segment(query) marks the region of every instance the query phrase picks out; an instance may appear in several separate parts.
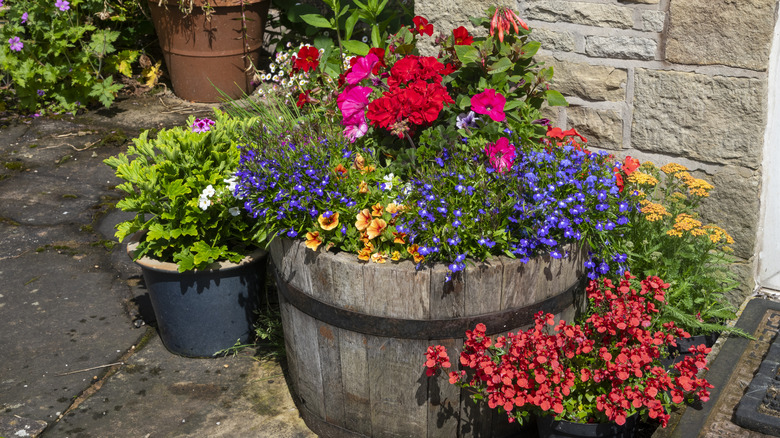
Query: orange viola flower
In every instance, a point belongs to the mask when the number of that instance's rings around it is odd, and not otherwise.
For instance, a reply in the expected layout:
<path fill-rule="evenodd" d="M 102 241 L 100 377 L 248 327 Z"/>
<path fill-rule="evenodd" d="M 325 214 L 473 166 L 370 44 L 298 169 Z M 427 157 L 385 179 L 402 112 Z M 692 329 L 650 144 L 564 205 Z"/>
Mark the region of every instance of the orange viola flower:
<path fill-rule="evenodd" d="M 425 257 L 419 254 L 418 249 L 419 248 L 417 244 L 410 245 L 412 246 L 407 247 L 407 251 L 411 256 L 412 254 L 415 263 L 419 263 L 423 261 L 424 261 Z"/>
<path fill-rule="evenodd" d="M 375 167 L 370 165 L 367 166 L 366 166 L 362 169 L 361 170 L 361 174 L 365 175 L 366 174 L 375 170 Z"/>
<path fill-rule="evenodd" d="M 377 217 L 382 217 L 383 207 L 380 203 L 378 203 L 373 206 L 372 207 L 372 213 L 371 211 L 372 216 Z"/>
<path fill-rule="evenodd" d="M 364 248 L 358 252 L 358 259 L 366 261 L 370 260 L 372 251 L 368 248 Z"/>
<path fill-rule="evenodd" d="M 378 252 L 371 255 L 371 260 L 376 263 L 384 263 L 386 262 L 388 258 L 385 254 L 381 252 Z"/>
<path fill-rule="evenodd" d="M 322 238 L 320 237 L 319 232 L 315 231 L 313 232 L 307 232 L 306 237 L 306 241 L 305 245 L 314 251 L 316 251 L 323 242 Z"/>
<path fill-rule="evenodd" d="M 367 234 L 369 239 L 373 239 L 378 236 L 384 231 L 388 224 L 382 219 L 373 219 L 367 229 Z"/>
<path fill-rule="evenodd" d="M 366 182 L 365 181 L 361 181 L 359 185 L 359 193 L 363 194 L 368 192 L 368 186 Z"/>
<path fill-rule="evenodd" d="M 323 230 L 331 230 L 337 227 L 339 223 L 339 212 L 335 212 L 328 216 L 321 214 L 318 219 L 318 223 Z"/>
<path fill-rule="evenodd" d="M 352 168 L 359 170 L 363 170 L 365 166 L 365 159 L 362 155 L 358 153 L 355 158 L 352 165 Z"/>
<path fill-rule="evenodd" d="M 333 169 L 336 174 L 338 178 L 344 178 L 347 176 L 348 170 L 340 163 Z"/>
<path fill-rule="evenodd" d="M 356 221 L 355 226 L 359 231 L 363 231 L 368 227 L 372 219 L 370 211 L 368 209 L 364 209 L 356 215 Z"/>
<path fill-rule="evenodd" d="M 394 239 L 393 243 L 405 244 L 405 239 L 407 235 L 406 233 L 400 232 L 393 232 Z"/>
<path fill-rule="evenodd" d="M 393 203 L 388 204 L 384 210 L 393 215 L 402 210 L 402 206 L 400 206 L 397 204 L 393 202 Z"/>

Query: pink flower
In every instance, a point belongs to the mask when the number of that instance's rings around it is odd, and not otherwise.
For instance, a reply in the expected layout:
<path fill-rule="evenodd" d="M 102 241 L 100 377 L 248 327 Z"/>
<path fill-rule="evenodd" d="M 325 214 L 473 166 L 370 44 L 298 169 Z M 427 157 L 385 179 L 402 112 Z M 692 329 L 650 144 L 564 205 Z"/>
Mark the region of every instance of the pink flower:
<path fill-rule="evenodd" d="M 368 98 L 372 91 L 371 87 L 349 86 L 337 97 L 337 105 L 343 116 L 343 120 L 342 124 L 345 126 L 361 124 L 361 120 L 365 124 L 365 110 L 368 105 Z"/>
<path fill-rule="evenodd" d="M 516 156 L 516 149 L 514 145 L 510 144 L 508 139 L 502 136 L 497 142 L 488 144 L 485 148 L 485 152 L 489 159 L 490 164 L 495 168 L 498 173 L 503 173 L 511 167 Z"/>
<path fill-rule="evenodd" d="M 191 131 L 195 133 L 202 133 L 210 131 L 212 125 L 216 125 L 214 121 L 207 118 L 201 119 L 197 117 L 191 126 Z"/>
<path fill-rule="evenodd" d="M 364 136 L 367 133 L 368 125 L 364 115 L 360 123 L 348 125 L 344 128 L 343 133 L 344 137 L 348 139 L 350 143 L 354 143 L 357 138 Z"/>
<path fill-rule="evenodd" d="M 370 75 L 374 66 L 380 61 L 375 53 L 369 53 L 367 56 L 359 58 L 356 63 L 352 66 L 351 70 L 346 76 L 346 82 L 351 85 L 355 85 Z"/>
<path fill-rule="evenodd" d="M 56 6 L 60 11 L 64 12 L 70 9 L 70 4 L 68 1 L 64 0 L 57 0 L 55 4 L 55 8 Z"/>
<path fill-rule="evenodd" d="M 505 120 L 505 114 L 503 110 L 506 102 L 506 99 L 502 94 L 496 93 L 494 89 L 486 89 L 485 91 L 472 97 L 471 100 L 472 110 L 479 114 L 485 114 L 495 121 L 500 122 Z"/>

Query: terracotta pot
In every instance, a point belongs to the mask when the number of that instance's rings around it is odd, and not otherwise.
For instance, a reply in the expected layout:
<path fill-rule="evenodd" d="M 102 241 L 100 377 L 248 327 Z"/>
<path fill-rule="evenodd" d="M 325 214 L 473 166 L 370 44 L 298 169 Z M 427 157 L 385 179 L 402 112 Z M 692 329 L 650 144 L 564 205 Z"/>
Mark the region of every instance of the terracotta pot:
<path fill-rule="evenodd" d="M 252 92 L 254 88 L 251 82 L 254 73 L 251 66 L 258 63 L 270 0 L 208 0 L 210 13 L 206 14 L 202 7 L 204 0 L 194 0 L 191 13 L 187 14 L 180 10 L 178 0 L 164 0 L 161 6 L 157 0 L 149 0 L 152 18 L 175 94 L 183 99 L 199 102 L 220 102 L 224 99 L 219 90 L 234 100 Z M 242 22 L 246 22 L 246 31 L 242 30 Z"/>

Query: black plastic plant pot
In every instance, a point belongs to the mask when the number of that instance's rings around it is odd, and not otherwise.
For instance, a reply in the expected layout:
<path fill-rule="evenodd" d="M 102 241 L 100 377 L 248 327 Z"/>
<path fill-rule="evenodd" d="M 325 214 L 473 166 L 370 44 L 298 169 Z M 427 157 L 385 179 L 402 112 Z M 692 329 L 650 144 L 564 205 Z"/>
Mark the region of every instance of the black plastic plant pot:
<path fill-rule="evenodd" d="M 545 416 L 537 418 L 538 435 L 541 438 L 633 438 L 636 428 L 638 414 L 634 414 L 627 418 L 625 424 L 619 425 L 615 423 L 577 423 L 561 420 L 554 420 L 554 416 Z"/>
<path fill-rule="evenodd" d="M 135 262 L 140 265 L 156 318 L 158 331 L 165 347 L 174 354 L 189 357 L 212 357 L 218 352 L 234 346 L 238 342 L 246 345 L 251 339 L 261 292 L 265 282 L 266 251 L 257 250 L 238 263 L 222 262 L 214 263 L 206 270 L 178 272 L 176 264 L 157 261 L 145 256 Z M 127 252 L 131 255 L 138 243 L 129 243 Z"/>

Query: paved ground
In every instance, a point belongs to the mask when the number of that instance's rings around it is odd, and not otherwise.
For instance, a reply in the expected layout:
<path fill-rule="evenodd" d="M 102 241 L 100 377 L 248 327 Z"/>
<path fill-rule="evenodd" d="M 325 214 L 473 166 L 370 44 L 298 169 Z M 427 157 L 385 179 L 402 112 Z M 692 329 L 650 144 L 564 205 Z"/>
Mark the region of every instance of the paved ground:
<path fill-rule="evenodd" d="M 135 437 L 204 436 L 313 437 L 300 419 L 289 393 L 281 365 L 274 361 L 256 361 L 249 351 L 240 356 L 215 359 L 185 359 L 167 352 L 152 326 L 139 324 L 145 318 L 151 321 L 139 270 L 128 258 L 122 245 L 114 245 L 113 228 L 123 214 L 111 208 L 120 195 L 112 188 L 119 182 L 102 160 L 125 149 L 128 140 L 144 129 L 171 126 L 182 123 L 191 113 L 209 114 L 210 106 L 185 104 L 172 97 L 146 97 L 123 100 L 109 111 L 102 110 L 75 117 L 27 119 L 25 123 L 0 123 L 0 332 L 0 437 L 36 436 L 43 428 L 42 437 Z"/>
<path fill-rule="evenodd" d="M 232 436 L 283 437 L 313 437 L 299 417 L 288 388 L 283 367 L 275 360 L 257 361 L 250 350 L 237 356 L 214 359 L 187 359 L 171 354 L 163 347 L 153 326 L 139 323 L 153 320 L 138 269 L 128 258 L 122 245 L 114 245 L 113 225 L 123 219 L 122 213 L 112 209 L 120 194 L 112 188 L 119 182 L 101 160 L 125 150 L 128 141 L 144 129 L 167 127 L 182 123 L 190 114 L 209 114 L 210 106 L 190 104 L 169 96 L 124 99 L 110 109 L 75 117 L 33 119 L 0 125 L 0 325 L 0 437 L 34 436 L 53 437 L 225 437 Z M 731 423 L 731 413 L 779 327 L 780 311 L 770 309 L 765 313 L 751 313 L 750 330 L 760 339 L 723 343 L 723 352 L 713 364 L 712 380 L 721 387 L 705 409 L 688 409 L 666 430 L 657 430 L 653 437 L 682 436 L 758 436 Z"/>

